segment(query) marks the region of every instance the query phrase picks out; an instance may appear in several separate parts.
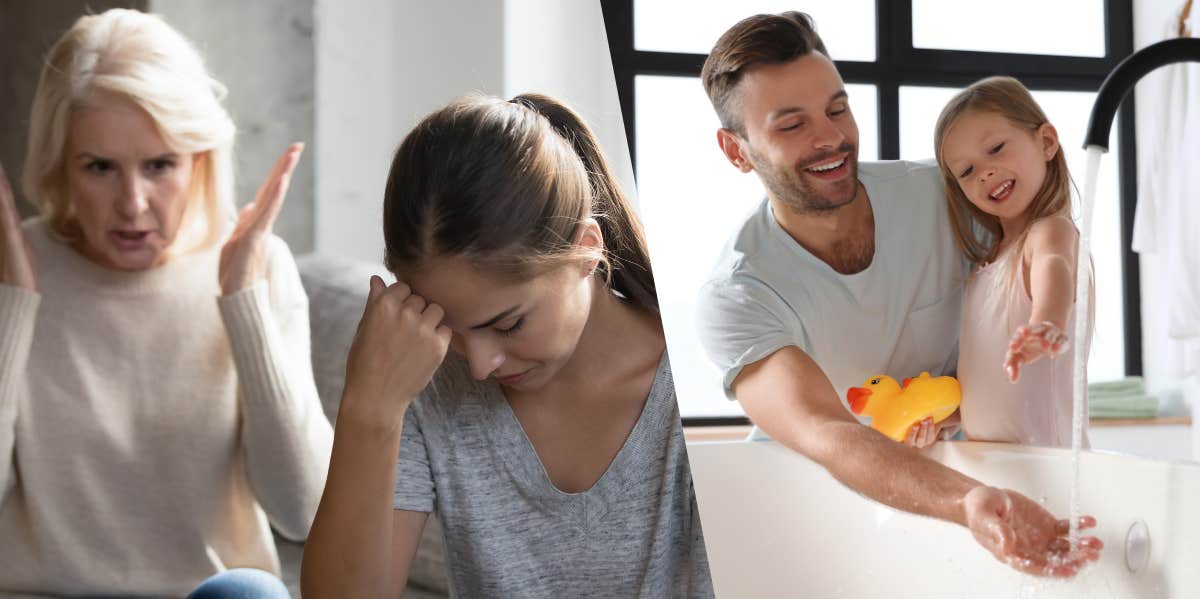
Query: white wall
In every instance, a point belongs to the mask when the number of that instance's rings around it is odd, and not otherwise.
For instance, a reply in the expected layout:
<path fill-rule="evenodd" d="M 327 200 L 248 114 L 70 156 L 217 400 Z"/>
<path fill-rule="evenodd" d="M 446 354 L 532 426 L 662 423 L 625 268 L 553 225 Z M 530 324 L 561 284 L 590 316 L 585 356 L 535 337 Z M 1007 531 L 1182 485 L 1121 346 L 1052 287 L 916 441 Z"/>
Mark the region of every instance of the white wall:
<path fill-rule="evenodd" d="M 316 251 L 379 262 L 383 254 L 381 223 L 383 189 L 393 152 L 409 129 L 428 113 L 465 94 L 476 91 L 506 97 L 530 90 L 552 94 L 576 108 L 594 129 L 631 194 L 633 180 L 599 2 L 561 2 L 554 0 L 443 0 L 439 2 L 356 0 L 349 11 L 344 1 L 316 0 Z"/>
<path fill-rule="evenodd" d="M 1162 268 L 1163 256 L 1143 253 L 1139 258 L 1141 283 L 1143 357 L 1144 373 L 1149 385 L 1153 388 L 1174 383 L 1165 372 L 1167 335 L 1167 310 L 1163 309 L 1168 300 L 1165 287 L 1165 273 Z M 1136 50 L 1162 40 L 1168 21 L 1176 17 L 1183 3 L 1179 0 L 1138 0 L 1134 5 L 1134 46 Z M 1145 183 L 1144 174 L 1151 159 L 1149 150 L 1155 142 L 1153 110 L 1158 104 L 1152 96 L 1154 89 L 1151 85 L 1138 85 L 1135 89 L 1137 132 L 1136 136 L 1139 177 L 1139 196 Z M 1142 82 L 1150 83 L 1157 75 L 1152 72 Z M 1200 222 L 1195 225 L 1200 230 Z"/>
<path fill-rule="evenodd" d="M 406 132 L 426 114 L 462 95 L 475 90 L 497 93 L 503 92 L 503 22 L 501 1 L 445 0 L 430 2 L 382 0 L 356 0 L 350 3 L 334 0 L 316 0 L 316 199 L 316 250 L 321 253 L 343 255 L 379 263 L 383 258 L 382 195 L 392 155 Z"/>
<path fill-rule="evenodd" d="M 1149 389 L 1178 387 L 1177 395 L 1190 404 L 1193 421 L 1192 430 L 1192 457 L 1200 461 L 1200 412 L 1196 408 L 1200 403 L 1200 377 L 1194 376 L 1186 381 L 1176 381 L 1166 372 L 1167 350 L 1167 312 L 1164 308 L 1168 299 L 1166 287 L 1167 277 L 1161 255 L 1141 254 L 1139 258 L 1141 283 L 1143 358 L 1144 373 Z M 1182 5 L 1179 0 L 1138 0 L 1134 5 L 1134 45 L 1136 50 L 1163 39 L 1169 21 L 1176 17 Z M 1139 195 L 1145 182 L 1141 176 L 1150 160 L 1150 149 L 1154 142 L 1153 111 L 1156 104 L 1152 95 L 1154 91 L 1150 86 L 1142 85 L 1135 88 L 1139 177 Z M 1195 223 L 1194 228 L 1200 230 L 1200 223 Z M 1200 3 L 1191 10 L 1200 10 Z M 1155 77 L 1154 73 L 1147 75 L 1147 79 Z M 1187 405 L 1181 405 L 1180 410 L 1187 409 Z M 1197 144 L 1200 140 L 1190 140 Z"/>
<path fill-rule="evenodd" d="M 424 115 L 467 93 L 480 92 L 507 97 L 530 90 L 558 96 L 580 112 L 596 132 L 627 192 L 636 196 L 599 2 L 563 2 L 556 0 L 344 0 L 266 0 L 246 4 L 235 0 L 151 0 L 149 10 L 160 13 L 200 46 L 212 70 L 231 90 L 226 103 L 239 127 L 237 166 L 239 203 L 249 202 L 278 153 L 293 139 L 309 142 L 276 229 L 297 254 L 316 251 L 380 263 L 383 253 L 381 222 L 383 188 L 393 152 L 403 137 Z"/>
<path fill-rule="evenodd" d="M 238 128 L 235 150 L 236 198 L 238 206 L 250 202 L 275 161 L 291 141 L 307 141 L 311 153 L 314 134 L 313 31 L 312 0 L 259 0 L 251 3 L 238 0 L 150 0 L 147 10 L 161 15 L 199 48 L 210 70 L 229 90 L 225 104 Z M 288 242 L 294 254 L 302 254 L 314 249 L 314 201 L 313 183 L 314 159 L 308 152 L 297 167 L 285 205 L 276 223 L 275 232 Z"/>
<path fill-rule="evenodd" d="M 599 1 L 525 0 L 504 0 L 505 43 L 504 48 L 504 96 L 509 97 L 526 92 L 546 93 L 567 101 L 585 120 L 596 134 L 624 189 L 632 198 L 636 198 L 633 173 Z"/>

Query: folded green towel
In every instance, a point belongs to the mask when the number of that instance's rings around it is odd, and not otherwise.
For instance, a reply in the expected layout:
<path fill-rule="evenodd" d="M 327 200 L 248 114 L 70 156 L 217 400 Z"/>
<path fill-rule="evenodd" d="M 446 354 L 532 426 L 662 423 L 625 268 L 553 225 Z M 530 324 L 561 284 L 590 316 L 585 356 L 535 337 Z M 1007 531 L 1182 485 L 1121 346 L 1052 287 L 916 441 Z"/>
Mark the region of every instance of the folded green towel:
<path fill-rule="evenodd" d="M 1088 400 L 1089 418 L 1155 418 L 1158 414 L 1158 397 L 1146 395 L 1122 397 L 1092 397 L 1090 394 Z"/>
<path fill-rule="evenodd" d="M 1144 379 L 1139 376 L 1132 376 L 1118 380 L 1093 383 L 1088 385 L 1089 418 L 1098 419 L 1124 419 L 1153 418 L 1158 415 L 1158 397 L 1147 394 Z"/>
<path fill-rule="evenodd" d="M 1094 396 L 1089 393 L 1088 398 L 1089 405 L 1094 406 L 1100 405 L 1107 406 L 1136 405 L 1158 405 L 1158 400 L 1157 396 L 1144 394 L 1138 395 L 1124 395 L 1120 396 L 1112 395 L 1106 395 Z"/>
<path fill-rule="evenodd" d="M 1120 380 L 1092 383 L 1088 385 L 1088 391 L 1089 397 L 1100 395 L 1136 395 L 1141 396 L 1146 394 L 1145 384 L 1143 378 L 1139 376 L 1132 376 Z"/>
<path fill-rule="evenodd" d="M 1097 410 L 1089 409 L 1089 418 L 1094 420 L 1113 419 L 1155 419 L 1158 415 L 1157 407 L 1152 408 L 1142 409 L 1107 410 L 1103 409 Z"/>

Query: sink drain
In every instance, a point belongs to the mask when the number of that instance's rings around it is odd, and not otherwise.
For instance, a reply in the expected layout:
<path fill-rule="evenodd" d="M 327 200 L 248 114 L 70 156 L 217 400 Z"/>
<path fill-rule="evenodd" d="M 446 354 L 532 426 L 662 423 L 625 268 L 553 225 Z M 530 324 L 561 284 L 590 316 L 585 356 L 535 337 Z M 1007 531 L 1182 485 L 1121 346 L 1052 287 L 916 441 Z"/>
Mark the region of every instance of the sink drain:
<path fill-rule="evenodd" d="M 1138 573 L 1147 565 L 1150 555 L 1150 538 L 1148 526 L 1141 520 L 1137 520 L 1130 527 L 1125 538 L 1125 559 L 1128 570 L 1132 573 Z"/>

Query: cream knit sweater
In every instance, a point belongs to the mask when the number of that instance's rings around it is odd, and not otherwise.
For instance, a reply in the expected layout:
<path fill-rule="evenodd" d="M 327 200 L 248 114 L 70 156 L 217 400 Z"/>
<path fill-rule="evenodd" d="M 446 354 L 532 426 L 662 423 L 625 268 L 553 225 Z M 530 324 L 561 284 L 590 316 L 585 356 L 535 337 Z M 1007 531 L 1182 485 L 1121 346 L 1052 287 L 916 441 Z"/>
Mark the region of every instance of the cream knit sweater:
<path fill-rule="evenodd" d="M 217 275 L 219 248 L 175 259 L 163 266 L 143 272 L 117 272 L 98 267 L 50 235 L 40 219 L 23 224 L 36 258 L 38 293 L 0 284 L 0 597 L 36 593 L 57 594 L 182 596 L 205 578 L 227 567 L 255 567 L 278 573 L 279 565 L 268 522 L 287 538 L 305 538 L 324 485 L 333 433 L 315 391 L 310 358 L 307 302 L 293 258 L 283 242 L 273 237 L 268 250 L 270 276 L 253 287 L 221 297 Z"/>

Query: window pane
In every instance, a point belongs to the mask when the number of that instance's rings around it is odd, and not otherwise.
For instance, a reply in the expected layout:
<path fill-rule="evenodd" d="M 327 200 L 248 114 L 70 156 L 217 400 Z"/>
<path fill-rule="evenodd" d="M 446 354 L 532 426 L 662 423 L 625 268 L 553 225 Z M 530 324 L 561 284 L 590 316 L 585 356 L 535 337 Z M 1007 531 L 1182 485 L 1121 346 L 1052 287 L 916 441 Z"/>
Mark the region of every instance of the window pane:
<path fill-rule="evenodd" d="M 707 54 L 723 32 L 739 21 L 755 14 L 802 10 L 813 17 L 818 31 L 834 60 L 875 61 L 875 0 L 851 0 L 808 2 L 798 7 L 796 3 L 779 0 L 759 0 L 736 2 L 725 0 L 634 0 L 634 46 L 639 50 Z"/>
<path fill-rule="evenodd" d="M 695 302 L 699 288 L 705 282 L 725 242 L 750 210 L 756 208 L 764 193 L 755 174 L 742 174 L 730 165 L 718 148 L 715 132 L 719 127 L 718 120 L 697 78 L 688 77 L 640 76 L 635 78 L 637 161 L 640 207 L 647 234 L 682 416 L 742 415 L 740 405 L 723 397 L 719 373 L 703 352 L 695 326 Z M 860 160 L 873 160 L 878 156 L 877 94 L 873 85 L 846 85 L 860 132 Z"/>
<path fill-rule="evenodd" d="M 960 88 L 926 87 L 917 87 L 901 86 L 899 90 L 900 114 L 900 158 L 907 160 L 927 159 L 934 157 L 933 144 L 934 127 L 941 110 Z"/>
<path fill-rule="evenodd" d="M 1114 123 L 1109 153 L 1103 157 L 1098 183 L 1091 242 L 1091 252 L 1095 267 L 1095 327 L 1088 369 L 1089 380 L 1095 382 L 1118 379 L 1124 376 L 1123 280 L 1121 262 L 1119 185 L 1118 168 L 1120 152 L 1119 124 Z M 1083 186 L 1087 157 L 1082 145 L 1095 94 L 1094 92 L 1033 91 L 1034 96 L 1058 131 L 1060 142 L 1064 148 L 1072 178 L 1078 186 Z M 937 117 L 944 105 L 959 90 L 948 88 L 918 87 L 900 87 L 901 157 L 905 159 L 922 159 L 933 157 L 933 132 Z"/>
<path fill-rule="evenodd" d="M 912 0 L 913 46 L 919 48 L 1100 57 L 1105 55 L 1104 0 L 1014 0 L 982 6 L 978 3 L 958 0 Z"/>

